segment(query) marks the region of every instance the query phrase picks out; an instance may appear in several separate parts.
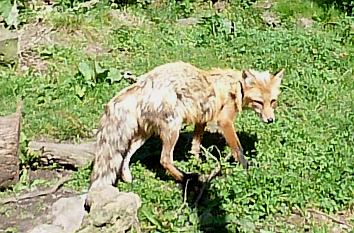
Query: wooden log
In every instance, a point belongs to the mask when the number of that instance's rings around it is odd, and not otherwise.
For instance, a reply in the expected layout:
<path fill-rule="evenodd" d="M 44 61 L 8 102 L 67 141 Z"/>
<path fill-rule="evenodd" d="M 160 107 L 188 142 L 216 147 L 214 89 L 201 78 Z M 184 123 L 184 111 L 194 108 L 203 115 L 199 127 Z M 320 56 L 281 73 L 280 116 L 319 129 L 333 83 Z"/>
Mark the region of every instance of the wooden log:
<path fill-rule="evenodd" d="M 20 102 L 17 107 L 17 112 L 9 116 L 0 117 L 0 187 L 5 188 L 17 182 L 19 178 L 19 159 L 18 154 L 20 134 L 21 116 L 22 102 Z"/>
<path fill-rule="evenodd" d="M 64 144 L 48 142 L 35 141 L 31 141 L 28 145 L 30 152 L 38 153 L 41 162 L 45 165 L 56 163 L 65 166 L 72 166 L 78 168 L 87 164 L 94 159 L 95 146 L 94 142 L 85 143 L 81 144 L 72 144 L 64 143 Z"/>

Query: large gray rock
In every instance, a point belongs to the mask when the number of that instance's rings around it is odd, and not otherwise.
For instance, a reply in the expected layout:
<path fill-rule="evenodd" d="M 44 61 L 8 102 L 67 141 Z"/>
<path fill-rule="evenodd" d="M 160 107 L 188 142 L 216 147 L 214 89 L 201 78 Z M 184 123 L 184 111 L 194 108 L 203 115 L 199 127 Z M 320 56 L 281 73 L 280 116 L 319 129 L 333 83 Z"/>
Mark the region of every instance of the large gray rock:
<path fill-rule="evenodd" d="M 76 196 L 64 198 L 61 198 L 54 203 L 53 204 L 51 213 L 45 218 L 43 215 L 43 220 L 52 223 L 50 224 L 44 224 L 37 226 L 27 233 L 73 233 L 79 229 L 83 220 L 85 214 L 87 214 L 84 208 L 84 203 L 86 198 L 86 194 L 81 196 Z"/>
<path fill-rule="evenodd" d="M 141 205 L 141 201 L 138 195 L 131 193 L 118 192 L 118 189 L 112 186 L 100 187 L 102 188 L 91 189 L 87 195 L 77 196 L 65 198 L 61 198 L 52 205 L 52 211 L 46 220 L 52 224 L 47 224 L 39 225 L 27 233 L 72 233 L 76 232 L 85 233 L 102 232 L 106 233 L 110 232 L 119 233 L 123 233 L 134 227 L 139 228 L 137 213 Z M 90 212 L 88 215 L 84 208 L 84 204 L 86 197 L 90 206 Z"/>
<path fill-rule="evenodd" d="M 91 190 L 88 195 L 88 202 L 90 205 L 90 214 L 85 216 L 81 229 L 77 232 L 83 233 L 94 232 L 124 232 L 134 227 L 138 227 L 137 212 L 141 205 L 141 201 L 138 195 L 131 193 L 118 192 L 118 189 L 112 186 L 108 186 Z"/>

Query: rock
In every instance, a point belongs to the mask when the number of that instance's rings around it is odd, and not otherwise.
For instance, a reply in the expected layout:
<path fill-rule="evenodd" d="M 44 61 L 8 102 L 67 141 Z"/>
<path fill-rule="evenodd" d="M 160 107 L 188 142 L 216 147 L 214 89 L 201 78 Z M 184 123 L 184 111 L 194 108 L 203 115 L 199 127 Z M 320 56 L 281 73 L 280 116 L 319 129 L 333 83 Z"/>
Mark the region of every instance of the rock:
<path fill-rule="evenodd" d="M 62 227 L 56 225 L 46 224 L 42 224 L 37 226 L 27 233 L 49 233 L 47 232 L 54 233 L 65 233 L 65 232 Z"/>
<path fill-rule="evenodd" d="M 118 189 L 112 186 L 107 186 L 105 187 L 97 188 L 90 190 L 87 201 L 90 206 L 90 213 L 84 217 L 84 221 L 81 228 L 78 232 L 82 233 L 91 232 L 125 232 L 133 227 L 137 227 L 138 222 L 137 217 L 137 212 L 141 205 L 141 201 L 138 195 L 131 193 L 118 192 Z"/>
<path fill-rule="evenodd" d="M 308 18 L 302 17 L 300 19 L 299 17 L 297 24 L 302 27 L 307 28 L 311 27 L 312 25 L 313 27 L 314 21 L 314 20 Z"/>
<path fill-rule="evenodd" d="M 255 7 L 258 8 L 264 9 L 265 10 L 269 10 L 274 4 L 272 0 L 264 0 L 266 1 L 261 1 L 256 3 Z"/>
<path fill-rule="evenodd" d="M 227 7 L 228 2 L 226 1 L 218 1 L 214 3 L 213 6 L 214 9 L 219 12 L 223 12 Z"/>
<path fill-rule="evenodd" d="M 177 23 L 183 26 L 193 26 L 198 24 L 199 20 L 198 18 L 191 17 L 189 18 L 185 18 L 179 19 L 178 18 Z"/>
<path fill-rule="evenodd" d="M 91 189 L 87 195 L 77 196 L 66 198 L 61 198 L 52 205 L 52 212 L 49 216 L 49 220 L 53 224 L 47 224 L 39 225 L 27 233 L 71 233 L 76 232 L 83 233 L 102 232 L 123 233 L 135 227 L 140 232 L 137 216 L 137 212 L 141 205 L 141 202 L 139 196 L 133 193 L 129 193 L 121 192 L 116 188 L 112 186 L 107 186 L 105 187 Z M 90 213 L 88 214 L 84 209 L 84 205 L 86 197 L 90 206 Z"/>
<path fill-rule="evenodd" d="M 17 33 L 13 32 L 10 31 L 0 26 L 0 63 L 8 64 L 10 65 L 14 63 L 18 64 L 18 37 Z"/>
<path fill-rule="evenodd" d="M 261 18 L 262 18 L 264 23 L 265 23 L 269 26 L 275 27 L 281 24 L 281 20 L 279 18 L 275 13 L 266 11 L 262 13 Z"/>
<path fill-rule="evenodd" d="M 86 198 L 86 194 L 81 196 L 77 196 L 65 198 L 62 198 L 55 202 L 52 207 L 52 212 L 53 224 L 60 226 L 64 229 L 65 232 L 74 232 L 80 228 L 83 218 L 86 213 L 84 209 L 84 203 Z"/>

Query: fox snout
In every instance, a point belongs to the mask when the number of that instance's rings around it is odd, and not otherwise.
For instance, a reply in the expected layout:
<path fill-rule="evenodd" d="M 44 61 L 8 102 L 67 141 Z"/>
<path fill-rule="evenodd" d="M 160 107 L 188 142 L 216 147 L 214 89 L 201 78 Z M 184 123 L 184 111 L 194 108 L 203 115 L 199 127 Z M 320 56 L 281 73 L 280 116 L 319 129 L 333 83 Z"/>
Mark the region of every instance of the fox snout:
<path fill-rule="evenodd" d="M 273 116 L 267 116 L 262 114 L 261 119 L 262 117 L 262 121 L 265 123 L 269 123 L 267 124 L 272 123 L 275 121 L 275 117 L 273 113 Z"/>
<path fill-rule="evenodd" d="M 267 121 L 267 123 L 273 123 L 274 119 L 272 118 L 268 118 Z"/>
<path fill-rule="evenodd" d="M 258 114 L 261 120 L 265 123 L 273 123 L 275 120 L 275 116 L 274 109 L 270 107 L 268 108 L 264 108 L 258 105 L 252 105 L 253 110 Z"/>
<path fill-rule="evenodd" d="M 266 123 L 273 123 L 275 120 L 275 113 L 274 108 L 270 105 L 268 106 L 264 106 L 264 107 L 261 111 L 261 117 L 263 122 Z"/>
<path fill-rule="evenodd" d="M 259 115 L 261 119 L 264 123 L 273 123 L 275 120 L 275 116 L 274 109 L 272 108 L 266 108 L 262 109 L 254 109 Z"/>

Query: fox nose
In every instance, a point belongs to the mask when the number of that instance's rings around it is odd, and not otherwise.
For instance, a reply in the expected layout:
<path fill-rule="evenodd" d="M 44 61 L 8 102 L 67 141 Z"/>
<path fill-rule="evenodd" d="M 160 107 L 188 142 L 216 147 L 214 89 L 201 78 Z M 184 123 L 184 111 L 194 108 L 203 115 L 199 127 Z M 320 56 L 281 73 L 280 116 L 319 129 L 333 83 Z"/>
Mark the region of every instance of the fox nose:
<path fill-rule="evenodd" d="M 268 118 L 267 121 L 267 123 L 273 123 L 274 121 L 274 119 L 272 118 Z"/>

